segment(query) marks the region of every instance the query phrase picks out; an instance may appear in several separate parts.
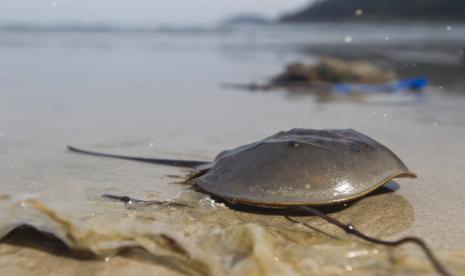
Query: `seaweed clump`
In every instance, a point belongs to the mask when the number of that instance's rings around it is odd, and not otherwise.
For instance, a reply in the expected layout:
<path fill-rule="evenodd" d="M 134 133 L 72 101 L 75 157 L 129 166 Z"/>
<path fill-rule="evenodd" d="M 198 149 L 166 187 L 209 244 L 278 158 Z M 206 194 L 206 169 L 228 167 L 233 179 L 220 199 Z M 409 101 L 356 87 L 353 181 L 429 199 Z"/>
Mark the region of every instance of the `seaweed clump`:
<path fill-rule="evenodd" d="M 288 64 L 284 72 L 275 77 L 271 80 L 271 84 L 275 86 L 310 85 L 317 83 L 351 83 L 374 84 L 391 82 L 397 79 L 396 73 L 390 70 L 385 70 L 373 64 L 363 61 L 344 61 L 337 59 L 325 57 L 321 59 L 317 64 L 311 65 L 299 62 Z"/>

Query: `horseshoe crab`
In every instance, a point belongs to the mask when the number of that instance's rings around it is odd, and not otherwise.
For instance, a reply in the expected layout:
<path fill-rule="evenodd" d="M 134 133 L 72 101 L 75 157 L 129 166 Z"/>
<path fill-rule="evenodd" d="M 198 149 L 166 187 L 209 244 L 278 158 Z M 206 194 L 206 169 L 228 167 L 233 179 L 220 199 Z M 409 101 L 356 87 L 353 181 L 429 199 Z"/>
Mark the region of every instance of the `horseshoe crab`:
<path fill-rule="evenodd" d="M 231 203 L 272 208 L 281 208 L 298 207 L 306 212 L 320 217 L 344 230 L 348 233 L 371 242 L 393 246 L 409 242 L 416 243 L 423 249 L 437 271 L 444 275 L 449 275 L 423 241 L 415 237 L 408 237 L 395 241 L 383 241 L 365 235 L 349 224 L 345 224 L 311 207 L 341 203 L 357 199 L 373 191 L 396 177 L 416 177 L 392 151 L 373 139 L 352 129 L 329 129 L 323 130 L 301 129 L 294 129 L 279 132 L 262 140 L 233 149 L 221 152 L 212 162 L 202 161 L 158 159 L 125 156 L 87 151 L 68 146 L 69 150 L 76 152 L 99 156 L 133 160 L 158 164 L 192 168 L 194 172 L 186 181 L 200 190 L 223 199 Z M 145 202 L 124 196 L 105 195 L 107 197 L 124 201 Z M 152 202 L 157 205 L 164 202 Z"/>
<path fill-rule="evenodd" d="M 121 158 L 173 166 L 190 167 L 194 172 L 188 181 L 201 190 L 228 201 L 249 205 L 269 207 L 311 206 L 333 204 L 358 199 L 396 177 L 416 177 L 393 152 L 373 139 L 354 130 L 330 130 L 293 129 L 279 132 L 262 140 L 219 153 L 213 162 L 199 161 L 155 159 L 111 155 L 84 151 L 69 146 L 69 150 L 103 156 Z"/>

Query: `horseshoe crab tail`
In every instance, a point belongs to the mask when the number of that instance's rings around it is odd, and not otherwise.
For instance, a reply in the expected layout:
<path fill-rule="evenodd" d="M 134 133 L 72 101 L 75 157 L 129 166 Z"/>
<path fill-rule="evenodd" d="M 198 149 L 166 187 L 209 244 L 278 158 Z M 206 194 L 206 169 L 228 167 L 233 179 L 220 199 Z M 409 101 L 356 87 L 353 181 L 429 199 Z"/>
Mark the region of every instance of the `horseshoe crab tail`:
<path fill-rule="evenodd" d="M 323 219 L 332 224 L 344 230 L 346 233 L 351 234 L 359 238 L 373 243 L 378 244 L 389 246 L 398 246 L 407 243 L 413 243 L 418 245 L 423 251 L 432 265 L 435 270 L 441 275 L 446 276 L 452 276 L 445 268 L 442 264 L 435 256 L 432 251 L 423 240 L 417 237 L 409 236 L 399 239 L 400 240 L 389 241 L 377 239 L 366 235 L 358 230 L 351 224 L 346 224 L 316 209 L 311 207 L 306 206 L 304 207 L 300 207 L 300 209 L 313 215 L 318 216 Z M 287 219 L 295 223 L 296 221 L 290 217 L 286 216 Z M 304 224 L 304 226 L 309 227 L 308 225 Z"/>
<path fill-rule="evenodd" d="M 162 159 L 152 158 L 138 157 L 126 156 L 111 154 L 96 152 L 79 149 L 71 146 L 67 146 L 68 150 L 78 153 L 96 156 L 121 159 L 136 161 L 149 163 L 163 165 L 179 167 L 192 168 L 203 165 L 209 164 L 211 163 L 206 161 L 184 160 Z"/>

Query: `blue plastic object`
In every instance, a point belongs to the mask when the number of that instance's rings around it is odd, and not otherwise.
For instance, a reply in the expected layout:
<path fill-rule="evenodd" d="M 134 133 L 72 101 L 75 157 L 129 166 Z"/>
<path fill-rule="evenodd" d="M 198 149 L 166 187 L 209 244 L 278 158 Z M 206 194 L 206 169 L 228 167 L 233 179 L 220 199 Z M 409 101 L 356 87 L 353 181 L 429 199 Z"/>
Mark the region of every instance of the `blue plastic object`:
<path fill-rule="evenodd" d="M 416 78 L 399 80 L 394 82 L 382 84 L 360 84 L 344 83 L 336 84 L 332 86 L 332 91 L 338 94 L 347 94 L 356 92 L 367 93 L 372 93 L 395 92 L 400 92 L 410 90 L 419 90 L 423 89 L 427 87 L 429 83 L 429 79 L 423 77 L 419 77 L 421 78 Z"/>

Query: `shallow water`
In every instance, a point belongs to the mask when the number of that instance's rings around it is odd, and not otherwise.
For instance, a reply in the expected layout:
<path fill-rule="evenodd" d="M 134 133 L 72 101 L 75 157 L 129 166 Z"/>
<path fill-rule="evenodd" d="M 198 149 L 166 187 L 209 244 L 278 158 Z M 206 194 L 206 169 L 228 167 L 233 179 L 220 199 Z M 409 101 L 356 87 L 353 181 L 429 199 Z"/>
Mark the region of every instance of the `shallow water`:
<path fill-rule="evenodd" d="M 144 257 L 175 271 L 192 275 L 225 274 L 241 275 L 246 274 L 340 274 L 344 273 L 367 274 L 378 272 L 405 274 L 431 271 L 423 256 L 415 248 L 401 249 L 391 249 L 381 246 L 375 246 L 352 238 L 320 219 L 305 216 L 301 213 L 250 209 L 234 210 L 216 202 L 207 196 L 191 191 L 183 193 L 176 201 L 190 204 L 190 207 L 167 207 L 109 202 L 83 202 L 79 204 L 79 212 L 73 204 L 57 202 L 48 206 L 36 199 L 3 199 L 2 207 L 8 206 L 10 217 L 2 217 L 2 236 L 13 227 L 26 223 L 43 232 L 51 233 L 65 243 L 74 253 L 68 253 L 70 258 L 84 257 L 111 263 L 123 251 L 123 258 L 143 262 Z M 362 231 L 377 237 L 391 236 L 409 227 L 413 220 L 413 209 L 404 198 L 392 191 L 387 191 L 363 199 L 340 210 L 333 210 L 332 217 L 355 223 Z M 40 239 L 60 248 L 59 241 L 54 241 L 28 229 L 20 229 L 10 234 L 4 242 L 9 247 L 18 247 L 42 249 Z M 460 261 L 461 254 L 456 255 L 447 258 L 447 266 L 460 271 L 464 269 Z M 309 224 L 313 228 L 307 228 L 300 224 L 295 224 L 285 219 L 282 215 L 289 215 L 299 221 Z M 146 252 L 143 259 L 140 255 L 142 250 Z M 447 253 L 440 253 L 444 259 Z M 60 252 L 68 252 L 63 247 Z"/>
<path fill-rule="evenodd" d="M 43 231 L 52 233 L 74 250 L 97 254 L 100 258 L 83 261 L 75 256 L 45 250 L 47 243 L 57 244 L 33 232 L 16 233 L 0 245 L 1 258 L 11 274 L 30 273 L 46 262 L 58 272 L 68 266 L 70 273 L 107 273 L 117 271 L 135 273 L 140 270 L 164 273 L 232 274 L 285 272 L 291 274 L 314 274 L 433 273 L 422 253 L 412 245 L 393 250 L 368 244 L 347 236 L 321 220 L 311 217 L 298 217 L 331 236 L 289 222 L 280 215 L 254 213 L 229 209 L 201 194 L 186 190 L 186 186 L 172 183 L 180 180 L 168 175 L 185 176 L 187 170 L 126 161 L 81 156 L 66 151 L 67 144 L 108 152 L 145 156 L 211 160 L 221 151 L 260 139 L 280 130 L 294 128 L 354 128 L 380 141 L 394 151 L 420 177 L 415 180 L 401 179 L 395 192 L 368 197 L 331 215 L 350 222 L 371 235 L 391 239 L 409 234 L 422 236 L 452 270 L 463 272 L 465 221 L 464 175 L 465 138 L 465 97 L 449 92 L 449 86 L 433 87 L 421 98 L 410 94 L 382 95 L 350 98 L 338 96 L 319 97 L 311 94 L 281 91 L 255 92 L 225 89 L 221 84 L 227 82 L 265 81 L 288 61 L 302 58 L 315 60 L 304 51 L 312 41 L 302 41 L 302 33 L 242 31 L 230 35 L 218 33 L 159 33 L 5 32 L 0 32 L 0 168 L 1 197 L 0 206 L 0 224 L 3 236 L 20 224 L 30 224 Z M 193 207 L 126 206 L 100 198 L 103 193 L 122 194 L 144 199 L 186 199 Z M 455 41 L 450 32 L 435 40 Z M 32 236 L 31 242 L 23 243 L 24 236 Z M 286 35 L 288 43 L 277 43 L 283 40 L 280 35 Z M 128 253 L 120 248 L 137 247 Z M 334 43 L 337 37 L 334 32 L 329 42 Z"/>

